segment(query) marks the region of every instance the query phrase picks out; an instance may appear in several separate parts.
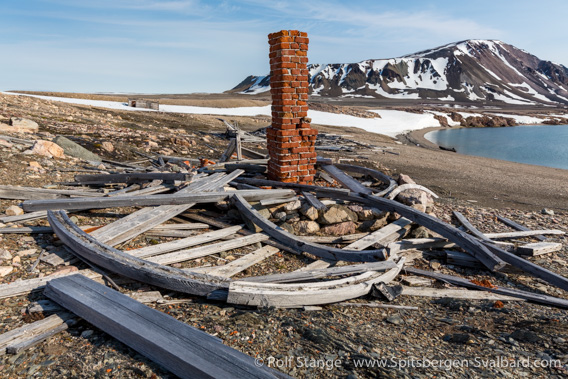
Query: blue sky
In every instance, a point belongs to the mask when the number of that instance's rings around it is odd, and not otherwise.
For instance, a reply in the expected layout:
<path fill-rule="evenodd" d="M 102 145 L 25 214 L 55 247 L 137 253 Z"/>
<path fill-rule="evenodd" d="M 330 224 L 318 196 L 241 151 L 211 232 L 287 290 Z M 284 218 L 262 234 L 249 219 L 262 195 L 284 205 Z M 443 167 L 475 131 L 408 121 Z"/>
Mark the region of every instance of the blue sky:
<path fill-rule="evenodd" d="M 498 39 L 526 50 L 542 59 L 550 60 L 568 66 L 568 52 L 565 26 L 568 4 L 565 0 L 516 1 L 502 0 L 454 1 L 308 0 L 295 1 L 261 0 L 227 1 L 173 0 L 1 0 L 0 9 L 0 90 L 41 90 L 87 92 L 191 93 L 196 92 L 220 92 L 232 88 L 248 75 L 263 75 L 269 72 L 267 34 L 284 29 L 297 29 L 308 32 L 310 38 L 309 57 L 311 63 L 348 63 L 373 58 L 390 58 L 465 39 Z"/>

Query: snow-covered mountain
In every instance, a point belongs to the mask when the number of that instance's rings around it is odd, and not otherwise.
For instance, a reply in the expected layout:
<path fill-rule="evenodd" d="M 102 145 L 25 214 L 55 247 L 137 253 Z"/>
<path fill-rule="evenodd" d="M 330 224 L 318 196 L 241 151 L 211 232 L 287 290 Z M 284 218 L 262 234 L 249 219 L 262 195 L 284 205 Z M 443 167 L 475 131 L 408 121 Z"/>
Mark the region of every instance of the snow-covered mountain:
<path fill-rule="evenodd" d="M 335 64 L 309 64 L 311 96 L 381 98 L 468 102 L 491 104 L 537 105 L 542 104 L 553 105 L 568 104 L 568 68 L 563 65 L 541 60 L 532 54 L 500 41 L 494 40 L 467 40 L 397 58 L 367 60 L 357 63 Z M 262 93 L 269 90 L 269 76 L 250 76 L 230 91 L 248 94 Z"/>

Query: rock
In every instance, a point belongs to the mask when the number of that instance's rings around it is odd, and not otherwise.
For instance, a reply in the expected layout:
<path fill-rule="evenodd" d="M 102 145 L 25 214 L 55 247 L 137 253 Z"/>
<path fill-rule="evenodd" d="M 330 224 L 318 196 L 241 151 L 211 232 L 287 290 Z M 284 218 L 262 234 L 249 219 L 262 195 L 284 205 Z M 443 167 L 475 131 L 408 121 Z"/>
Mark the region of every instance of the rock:
<path fill-rule="evenodd" d="M 347 207 L 343 205 L 334 204 L 321 214 L 318 220 L 320 224 L 330 225 L 350 221 L 358 222 L 357 214 L 351 210 Z"/>
<path fill-rule="evenodd" d="M 0 248 L 0 260 L 7 260 L 12 259 L 12 254 L 7 250 Z"/>
<path fill-rule="evenodd" d="M 475 343 L 475 342 L 469 334 L 465 333 L 456 333 L 454 334 L 447 334 L 443 336 L 443 340 L 447 342 L 466 344 L 471 344 Z"/>
<path fill-rule="evenodd" d="M 16 256 L 14 257 L 13 257 L 12 261 L 12 265 L 14 265 L 19 266 L 21 262 L 21 258 L 20 256 Z"/>
<path fill-rule="evenodd" d="M 283 211 L 278 211 L 280 212 L 275 212 L 273 216 L 278 220 L 281 221 L 286 221 L 287 217 L 287 213 Z"/>
<path fill-rule="evenodd" d="M 293 226 L 285 222 L 283 222 L 277 225 L 288 232 L 293 234 L 295 231 Z"/>
<path fill-rule="evenodd" d="M 11 273 L 13 269 L 13 267 L 11 266 L 0 266 L 0 277 L 3 277 Z"/>
<path fill-rule="evenodd" d="M 301 208 L 301 204 L 300 200 L 296 200 L 285 204 L 282 208 L 282 210 L 286 212 L 290 212 L 295 211 Z"/>
<path fill-rule="evenodd" d="M 554 343 L 559 344 L 563 344 L 567 341 L 564 338 L 560 337 L 554 337 L 553 340 Z"/>
<path fill-rule="evenodd" d="M 294 222 L 293 227 L 296 235 L 310 235 L 316 233 L 320 231 L 320 227 L 318 223 L 314 221 L 299 221 L 295 223 Z"/>
<path fill-rule="evenodd" d="M 101 145 L 102 149 L 110 153 L 114 151 L 114 147 L 112 143 L 107 141 L 103 141 Z"/>
<path fill-rule="evenodd" d="M 399 325 L 404 323 L 404 321 L 400 315 L 396 314 L 396 315 L 391 316 L 386 319 L 386 322 L 396 325 Z"/>
<path fill-rule="evenodd" d="M 5 140 L 1 139 L 0 140 L 0 146 L 9 148 L 13 147 L 13 144 Z M 0 131 L 3 131 L 2 126 L 6 124 L 4 124 L 0 123 Z"/>
<path fill-rule="evenodd" d="M 18 130 L 18 131 L 31 133 L 33 132 L 37 132 L 39 129 L 39 125 L 35 122 L 31 120 L 23 118 L 17 117 L 11 117 L 10 121 L 10 125 L 14 128 Z"/>
<path fill-rule="evenodd" d="M 525 342 L 534 343 L 540 341 L 540 337 L 535 333 L 532 331 L 524 329 L 517 329 L 512 334 L 511 332 L 510 337 L 517 341 L 521 342 Z"/>
<path fill-rule="evenodd" d="M 31 248 L 33 249 L 29 249 L 20 251 L 17 252 L 18 256 L 23 257 L 27 257 L 35 254 L 37 250 L 38 249 Z"/>
<path fill-rule="evenodd" d="M 430 211 L 434 207 L 434 203 L 433 199 L 431 195 L 421 190 L 415 189 L 411 189 L 403 192 L 396 196 L 396 200 L 402 203 L 410 206 L 422 212 Z"/>
<path fill-rule="evenodd" d="M 32 161 L 30 162 L 29 163 L 29 167 L 36 169 L 42 169 L 43 167 L 36 161 Z"/>
<path fill-rule="evenodd" d="M 383 212 L 375 208 L 353 204 L 348 206 L 348 208 L 356 213 L 359 221 L 366 221 L 384 217 L 386 214 L 386 212 Z"/>
<path fill-rule="evenodd" d="M 52 140 L 63 149 L 65 154 L 73 157 L 89 161 L 101 162 L 102 160 L 99 156 L 86 149 L 80 145 L 72 141 L 65 137 L 61 136 L 58 136 Z"/>
<path fill-rule="evenodd" d="M 411 236 L 413 238 L 429 238 L 432 236 L 431 235 L 428 229 L 423 226 L 418 226 L 418 227 L 413 230 L 412 229 Z"/>
<path fill-rule="evenodd" d="M 304 203 L 300 209 L 300 213 L 310 220 L 313 221 L 317 220 L 318 216 L 319 218 L 319 213 L 317 209 L 309 204 L 308 203 Z"/>
<path fill-rule="evenodd" d="M 146 142 L 145 140 L 145 145 L 148 147 L 152 148 L 156 148 L 160 146 L 159 145 L 157 142 L 149 140 L 147 140 Z"/>
<path fill-rule="evenodd" d="M 380 219 L 374 220 L 365 221 L 359 225 L 358 229 L 357 230 L 361 232 L 373 232 L 387 225 L 387 217 L 385 216 L 385 217 Z"/>
<path fill-rule="evenodd" d="M 416 184 L 416 182 L 407 175 L 403 174 L 400 174 L 399 176 L 398 183 L 399 185 L 408 184 Z"/>
<path fill-rule="evenodd" d="M 86 330 L 82 332 L 81 335 L 82 338 L 87 338 L 91 336 L 94 332 L 93 330 Z"/>
<path fill-rule="evenodd" d="M 23 215 L 24 213 L 23 209 L 15 205 L 12 205 L 6 209 L 5 214 L 9 216 L 14 216 Z"/>
<path fill-rule="evenodd" d="M 543 208 L 541 211 L 542 214 L 545 215 L 554 216 L 555 214 L 553 210 L 551 209 Z"/>
<path fill-rule="evenodd" d="M 65 156 L 63 148 L 56 144 L 52 142 L 43 140 L 39 140 L 32 146 L 31 153 L 51 158 L 53 157 L 58 158 L 62 158 Z"/>
<path fill-rule="evenodd" d="M 350 234 L 354 234 L 357 228 L 357 224 L 352 221 L 343 222 L 331 225 L 327 225 L 320 228 L 320 232 L 326 235 L 339 236 Z"/>

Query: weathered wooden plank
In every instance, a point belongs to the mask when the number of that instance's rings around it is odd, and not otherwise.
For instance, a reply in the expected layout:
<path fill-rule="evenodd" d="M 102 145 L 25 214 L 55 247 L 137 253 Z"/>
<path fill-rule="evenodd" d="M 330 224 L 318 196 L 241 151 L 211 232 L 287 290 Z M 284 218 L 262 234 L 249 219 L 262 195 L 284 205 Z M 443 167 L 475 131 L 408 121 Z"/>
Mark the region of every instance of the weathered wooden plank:
<path fill-rule="evenodd" d="M 442 288 L 420 287 L 405 287 L 404 285 L 402 295 L 409 296 L 440 298 L 451 298 L 471 300 L 512 301 L 525 301 L 517 297 L 508 296 L 486 292 L 463 289 L 450 289 Z"/>
<path fill-rule="evenodd" d="M 238 280 L 243 281 L 261 283 L 288 283 L 299 282 L 328 277 L 347 275 L 356 274 L 369 271 L 384 271 L 396 267 L 395 263 L 391 261 L 381 261 L 361 264 L 357 264 L 337 267 L 307 270 L 297 271 L 286 273 L 243 278 Z"/>
<path fill-rule="evenodd" d="M 177 237 L 186 238 L 198 234 L 199 232 L 195 230 L 163 230 L 165 229 L 159 230 L 152 229 L 146 232 L 145 231 L 145 235 L 149 237 Z"/>
<path fill-rule="evenodd" d="M 337 305 L 335 306 L 354 307 L 358 307 L 381 308 L 390 309 L 413 310 L 419 310 L 419 307 L 409 306 L 395 305 L 391 304 L 387 304 L 376 302 L 354 303 L 346 302 L 342 302 L 334 305 Z"/>
<path fill-rule="evenodd" d="M 563 308 L 568 308 L 568 300 L 541 294 L 496 286 L 490 287 L 492 288 L 477 285 L 471 282 L 470 280 L 455 276 L 437 273 L 423 270 L 412 267 L 406 267 L 404 272 L 417 275 L 429 277 L 458 286 L 491 292 L 502 295 L 514 297 L 541 304 Z"/>
<path fill-rule="evenodd" d="M 286 307 L 323 304 L 340 302 L 368 294 L 374 283 L 387 283 L 393 280 L 398 274 L 403 266 L 404 258 L 402 258 L 395 267 L 382 274 L 371 271 L 351 277 L 323 282 L 311 283 L 285 284 L 260 283 L 241 281 L 231 281 L 227 298 L 227 303 L 260 306 L 267 306 Z"/>
<path fill-rule="evenodd" d="M 243 215 L 252 221 L 271 237 L 284 244 L 292 246 L 297 250 L 308 252 L 322 258 L 337 260 L 354 261 L 358 262 L 386 260 L 386 255 L 384 249 L 376 250 L 359 251 L 353 250 L 344 250 L 336 248 L 315 244 L 300 238 L 275 225 L 264 217 L 257 211 L 251 207 L 249 203 L 239 194 L 236 194 L 231 197 L 232 201 Z"/>
<path fill-rule="evenodd" d="M 26 213 L 22 215 L 0 217 L 0 222 L 6 223 L 13 222 L 13 223 L 20 222 L 28 221 L 47 217 L 47 211 L 40 211 L 36 212 Z"/>
<path fill-rule="evenodd" d="M 493 239 L 505 239 L 514 238 L 531 237 L 539 235 L 564 235 L 565 232 L 555 229 L 547 229 L 543 230 L 539 230 L 519 231 L 512 232 L 494 233 L 487 233 L 483 234 L 488 238 Z"/>
<path fill-rule="evenodd" d="M 294 271 L 296 272 L 307 271 L 319 269 L 323 269 L 334 266 L 338 261 L 325 260 L 321 259 L 323 260 L 318 260 L 314 261 L 307 265 L 297 270 Z"/>
<path fill-rule="evenodd" d="M 192 271 L 206 273 L 210 275 L 225 277 L 229 278 L 241 272 L 278 252 L 280 250 L 271 246 L 265 246 L 224 265 L 192 269 Z"/>
<path fill-rule="evenodd" d="M 95 192 L 88 190 L 85 191 L 79 190 L 51 189 L 5 185 L 0 185 L 0 198 L 6 199 L 27 200 L 53 199 L 72 196 L 93 197 L 101 197 L 106 195 L 100 192 Z"/>
<path fill-rule="evenodd" d="M 319 243 L 328 243 L 332 244 L 339 243 L 349 243 L 360 239 L 364 237 L 369 235 L 371 233 L 357 233 L 341 236 L 302 236 L 302 239 L 312 242 Z"/>
<path fill-rule="evenodd" d="M 31 227 L 9 228 L 0 228 L 0 234 L 43 234 L 52 233 L 53 231 L 51 227 L 41 227 L 33 226 Z"/>
<path fill-rule="evenodd" d="M 261 153 L 254 150 L 249 149 L 243 146 L 242 145 L 241 149 L 244 155 L 252 159 L 266 159 L 267 157 L 267 155 Z"/>
<path fill-rule="evenodd" d="M 203 223 L 195 223 L 181 222 L 183 223 L 167 224 L 162 224 L 157 226 L 150 230 L 153 230 L 151 231 L 166 230 L 189 230 L 204 229 L 208 229 L 210 225 Z"/>
<path fill-rule="evenodd" d="M 505 217 L 501 216 L 498 215 L 497 218 L 499 221 L 512 228 L 521 231 L 526 231 L 531 230 L 527 227 L 519 224 Z M 546 237 L 541 235 L 533 237 L 541 241 L 545 241 Z"/>
<path fill-rule="evenodd" d="M 297 197 L 293 196 L 293 197 L 277 199 L 265 199 L 260 201 L 260 204 L 264 206 L 270 206 L 274 205 L 287 203 L 289 202 L 296 201 L 297 199 Z"/>
<path fill-rule="evenodd" d="M 256 201 L 281 197 L 289 197 L 295 193 L 291 190 L 283 189 L 276 189 L 274 190 L 237 190 L 228 192 L 222 191 L 218 192 L 196 193 L 179 193 L 168 195 L 131 196 L 101 197 L 95 199 L 87 198 L 60 199 L 40 200 L 28 200 L 23 202 L 22 206 L 25 211 L 56 210 L 61 209 L 71 210 L 139 206 L 176 205 L 184 205 L 192 203 L 213 203 L 221 201 L 226 201 L 232 193 L 237 193 L 249 201 Z"/>
<path fill-rule="evenodd" d="M 246 246 L 267 240 L 270 237 L 259 233 L 230 240 L 193 248 L 146 258 L 146 260 L 155 263 L 164 265 L 176 263 L 214 254 L 229 250 Z"/>
<path fill-rule="evenodd" d="M 466 253 L 462 252 L 448 250 L 445 251 L 446 255 L 446 260 L 447 264 L 456 265 L 471 268 L 482 268 L 484 267 L 479 260 L 472 256 Z"/>
<path fill-rule="evenodd" d="M 154 208 L 144 208 L 121 219 L 105 226 L 90 234 L 105 244 L 115 245 L 121 243 L 137 236 L 152 228 L 165 222 L 175 216 L 189 209 L 193 204 L 173 206 L 161 206 Z M 179 191 L 183 193 L 194 191 L 203 191 L 207 192 L 225 184 L 242 173 L 242 171 L 235 171 L 229 175 L 221 174 L 215 174 L 208 177 L 194 177 L 195 181 L 187 187 Z"/>
<path fill-rule="evenodd" d="M 372 194 L 372 190 L 369 188 L 364 186 L 358 181 L 341 170 L 333 165 L 321 165 L 320 167 L 346 188 L 347 188 L 354 192 L 369 194 Z"/>
<path fill-rule="evenodd" d="M 60 313 L 52 315 L 42 320 L 37 321 L 12 330 L 1 335 L 0 336 L 0 356 L 1 356 L 7 353 L 14 354 L 26 348 L 38 343 L 54 334 L 67 328 L 65 322 L 73 316 L 67 312 L 60 312 Z M 62 329 L 62 325 L 66 326 Z"/>
<path fill-rule="evenodd" d="M 199 235 L 193 236 L 178 240 L 128 251 L 127 253 L 140 258 L 143 258 L 166 253 L 173 251 L 214 241 L 232 235 L 242 229 L 242 226 L 238 225 L 214 231 L 204 233 Z"/>
<path fill-rule="evenodd" d="M 345 249 L 362 250 L 372 245 L 385 247 L 390 243 L 394 241 L 406 233 L 406 227 L 413 222 L 403 217 L 401 218 L 354 242 L 345 247 Z"/>
<path fill-rule="evenodd" d="M 563 248 L 561 243 L 545 242 L 539 242 L 537 243 L 532 243 L 517 247 L 517 253 L 521 255 L 536 256 L 547 254 L 559 251 Z"/>
<path fill-rule="evenodd" d="M 131 185 L 121 189 L 106 193 L 106 196 L 109 197 L 121 195 L 129 193 L 133 193 L 132 192 L 140 189 L 142 185 L 138 184 L 133 184 Z"/>
<path fill-rule="evenodd" d="M 219 162 L 225 162 L 229 160 L 235 151 L 236 147 L 236 140 L 235 138 L 231 138 L 227 147 L 219 159 Z"/>
<path fill-rule="evenodd" d="M 305 191 L 302 191 L 302 194 L 308 203 L 319 211 L 325 211 L 327 208 L 318 198 L 309 192 Z"/>
<path fill-rule="evenodd" d="M 120 293 L 78 275 L 51 281 L 45 292 L 47 296 L 100 329 L 182 378 L 275 378 L 270 369 L 256 367 L 254 359 L 225 345 L 219 340 L 166 314 L 146 306 Z"/>
<path fill-rule="evenodd" d="M 490 243 L 494 243 L 491 239 L 472 225 L 467 219 L 464 215 L 457 211 L 453 211 L 454 216 L 455 216 L 462 225 L 476 237 L 482 240 Z"/>
<path fill-rule="evenodd" d="M 45 277 L 29 279 L 19 280 L 10 283 L 0 284 L 0 299 L 8 298 L 27 294 L 34 291 L 43 290 L 48 281 L 58 277 L 60 277 L 75 274 L 78 272 L 69 272 L 65 273 L 56 273 Z M 93 271 L 87 269 L 79 271 L 83 275 L 94 279 L 103 277 L 102 275 Z"/>
<path fill-rule="evenodd" d="M 187 181 L 191 180 L 191 174 L 179 173 L 165 173 L 161 172 L 141 173 L 132 172 L 134 173 L 118 174 L 107 174 L 75 175 L 75 181 L 81 183 L 95 184 L 98 183 L 127 183 L 127 184 L 143 182 L 155 180 L 161 180 L 165 182 L 183 181 Z"/>
<path fill-rule="evenodd" d="M 451 242 L 444 238 L 417 238 L 413 239 L 405 239 L 395 242 L 390 245 L 395 244 L 399 246 L 401 250 L 410 249 L 431 249 L 450 248 L 455 246 L 455 243 Z"/>
<path fill-rule="evenodd" d="M 377 170 L 372 169 L 364 167 L 346 164 L 339 164 L 334 165 L 341 170 L 370 176 L 377 180 L 381 181 L 387 185 L 387 188 L 375 193 L 375 196 L 383 196 L 391 191 L 396 188 L 397 184 L 391 177 Z"/>

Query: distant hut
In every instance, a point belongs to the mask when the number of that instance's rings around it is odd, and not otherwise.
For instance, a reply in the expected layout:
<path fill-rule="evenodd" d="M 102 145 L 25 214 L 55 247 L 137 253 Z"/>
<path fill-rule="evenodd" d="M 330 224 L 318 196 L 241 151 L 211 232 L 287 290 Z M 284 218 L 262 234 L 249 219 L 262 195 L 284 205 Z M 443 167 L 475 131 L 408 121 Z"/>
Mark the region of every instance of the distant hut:
<path fill-rule="evenodd" d="M 141 108 L 151 109 L 159 111 L 159 103 L 160 102 L 151 100 L 143 99 L 128 99 L 128 104 L 130 107 Z"/>

